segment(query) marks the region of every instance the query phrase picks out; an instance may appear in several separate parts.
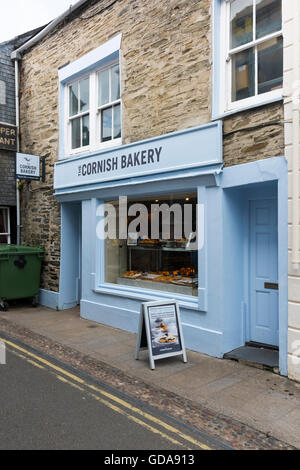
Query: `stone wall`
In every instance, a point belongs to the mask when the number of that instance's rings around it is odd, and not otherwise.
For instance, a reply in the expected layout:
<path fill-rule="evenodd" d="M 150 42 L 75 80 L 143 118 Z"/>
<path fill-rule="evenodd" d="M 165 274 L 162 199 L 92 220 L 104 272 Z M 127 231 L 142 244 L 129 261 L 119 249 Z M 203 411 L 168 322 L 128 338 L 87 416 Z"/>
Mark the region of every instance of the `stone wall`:
<path fill-rule="evenodd" d="M 212 103 L 212 33 L 212 0 L 164 0 L 148 2 L 141 0 L 104 0 L 88 2 L 89 6 L 77 11 L 54 31 L 24 55 L 21 72 L 21 151 L 46 156 L 46 168 L 47 178 L 45 184 L 31 183 L 31 193 L 25 185 L 22 196 L 23 241 L 45 245 L 47 257 L 43 280 L 43 288 L 58 291 L 59 265 L 59 207 L 53 196 L 53 166 L 58 154 L 58 68 L 81 57 L 118 34 L 122 32 L 121 63 L 123 115 L 123 142 L 128 143 L 203 124 L 210 122 Z M 283 111 L 280 103 L 235 115 L 226 119 L 224 129 L 224 155 L 227 166 L 257 159 L 283 155 Z"/>

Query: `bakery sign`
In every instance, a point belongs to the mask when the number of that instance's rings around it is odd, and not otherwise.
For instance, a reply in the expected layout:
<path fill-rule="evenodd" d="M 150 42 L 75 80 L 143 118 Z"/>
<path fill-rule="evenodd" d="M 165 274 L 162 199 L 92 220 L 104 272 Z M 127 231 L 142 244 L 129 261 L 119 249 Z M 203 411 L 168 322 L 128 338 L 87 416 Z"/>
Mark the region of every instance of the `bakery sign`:
<path fill-rule="evenodd" d="M 35 180 L 40 180 L 40 157 L 35 155 L 19 153 L 16 154 L 16 179 Z"/>
<path fill-rule="evenodd" d="M 217 122 L 202 126 L 168 134 L 138 142 L 79 156 L 63 159 L 55 164 L 54 185 L 55 190 L 106 182 L 110 181 L 180 170 L 189 170 L 210 165 L 216 165 L 222 163 L 222 122 Z"/>
<path fill-rule="evenodd" d="M 155 370 L 155 361 L 161 359 L 181 355 L 183 356 L 183 362 L 187 363 L 187 358 L 184 343 L 178 303 L 174 300 L 168 301 L 158 301 L 142 303 L 141 308 L 135 359 L 139 360 L 139 354 L 142 349 L 148 349 L 149 355 L 150 368 Z"/>
<path fill-rule="evenodd" d="M 0 149 L 14 151 L 14 153 L 17 149 L 17 127 L 13 125 L 2 123 L 0 123 Z"/>

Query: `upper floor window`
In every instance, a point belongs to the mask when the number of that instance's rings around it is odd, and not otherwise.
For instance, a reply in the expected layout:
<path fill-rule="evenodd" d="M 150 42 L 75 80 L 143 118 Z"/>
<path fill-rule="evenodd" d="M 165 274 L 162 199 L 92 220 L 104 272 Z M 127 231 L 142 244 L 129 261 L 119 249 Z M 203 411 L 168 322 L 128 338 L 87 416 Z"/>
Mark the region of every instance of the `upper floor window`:
<path fill-rule="evenodd" d="M 121 112 L 120 89 L 120 73 L 119 66 L 118 64 L 98 72 L 98 111 L 101 125 L 100 136 L 101 142 L 105 142 L 121 138 Z"/>
<path fill-rule="evenodd" d="M 89 82 L 89 76 L 72 84 L 69 88 L 69 114 L 71 137 L 71 148 L 75 149 L 88 146 L 90 141 L 89 136 L 89 109 L 90 105 L 89 90 L 90 87 Z"/>
<path fill-rule="evenodd" d="M 112 63 L 81 78 L 68 85 L 68 105 L 69 103 L 67 139 L 69 153 L 73 153 L 84 150 L 94 150 L 111 145 L 115 145 L 121 142 L 121 104 L 120 81 L 120 70 L 119 63 Z"/>
<path fill-rule="evenodd" d="M 221 46 L 223 50 L 222 59 L 222 75 L 223 111 L 229 111 L 246 107 L 281 97 L 283 84 L 283 49 L 282 26 L 282 0 L 224 0 L 222 4 Z"/>

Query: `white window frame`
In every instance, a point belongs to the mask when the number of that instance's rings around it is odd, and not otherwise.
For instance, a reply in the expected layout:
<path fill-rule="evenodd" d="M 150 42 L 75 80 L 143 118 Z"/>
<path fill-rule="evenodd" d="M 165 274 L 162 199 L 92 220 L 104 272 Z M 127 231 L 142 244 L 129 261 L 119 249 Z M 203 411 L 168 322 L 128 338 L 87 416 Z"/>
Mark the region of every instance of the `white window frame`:
<path fill-rule="evenodd" d="M 61 66 L 58 71 L 59 87 L 59 161 L 68 158 L 90 153 L 111 147 L 122 145 L 122 71 L 120 53 L 121 48 L 122 34 L 120 33 L 107 41 L 95 49 L 82 56 L 74 61 Z M 99 119 L 97 112 L 98 99 L 97 94 L 97 79 L 96 74 L 102 67 L 119 63 L 120 75 L 120 90 L 121 138 L 102 143 L 98 138 L 100 134 L 97 119 Z M 71 149 L 69 117 L 69 85 L 83 78 L 85 76 L 90 76 L 90 101 L 95 108 L 95 112 L 92 112 L 90 105 L 90 145 L 75 149 Z"/>
<path fill-rule="evenodd" d="M 257 92 L 257 46 L 272 39 L 279 37 L 283 37 L 282 29 L 274 33 L 268 35 L 262 38 L 256 39 L 244 45 L 231 49 L 230 48 L 230 5 L 232 0 L 222 0 L 221 9 L 220 42 L 220 58 L 221 62 L 220 67 L 221 72 L 220 89 L 220 113 L 232 112 L 252 107 L 258 106 L 267 102 L 275 101 L 283 97 L 283 88 L 260 94 L 238 101 L 232 101 L 232 62 L 231 57 L 235 54 L 254 47 L 256 56 L 255 60 L 256 64 L 255 79 L 256 94 Z M 254 0 L 253 17 L 256 18 L 256 1 Z M 255 31 L 256 21 L 254 21 L 254 36 L 255 38 Z"/>
<path fill-rule="evenodd" d="M 112 62 L 101 68 L 97 70 L 96 75 L 97 103 L 96 101 L 97 109 L 97 119 L 96 136 L 97 142 L 100 142 L 101 148 L 105 148 L 122 144 L 122 101 L 121 96 L 122 98 L 121 85 L 121 70 L 119 61 L 112 61 Z M 115 65 L 119 65 L 120 89 L 120 98 L 116 100 L 108 102 L 103 105 L 99 105 L 99 83 L 98 74 L 103 71 L 108 69 L 112 69 Z M 101 142 L 101 131 L 102 126 L 101 117 L 101 112 L 106 109 L 111 108 L 117 105 L 120 105 L 120 112 L 121 134 L 121 138 L 114 138 L 113 135 L 111 140 L 105 142 Z M 114 118 L 113 120 L 114 113 L 112 113 L 112 131 L 114 127 Z M 111 91 L 111 72 L 110 74 L 110 93 Z"/>
<path fill-rule="evenodd" d="M 0 233 L 0 237 L 2 236 L 6 236 L 7 238 L 7 244 L 11 244 L 11 231 L 10 214 L 10 208 L 8 207 L 2 207 L 1 205 L 0 210 L 0 215 L 2 211 L 6 212 L 7 227 L 8 231 L 5 233 Z"/>
<path fill-rule="evenodd" d="M 122 144 L 122 102 L 121 79 L 121 69 L 119 60 L 112 60 L 102 67 L 96 68 L 88 74 L 84 74 L 69 82 L 65 87 L 65 102 L 64 106 L 66 111 L 65 124 L 65 155 L 72 156 L 86 152 L 91 152 L 112 147 L 117 146 Z M 112 67 L 119 64 L 120 76 L 120 98 L 113 102 L 107 103 L 101 106 L 98 105 L 99 90 L 98 81 L 98 75 L 101 71 L 112 68 Z M 121 123 L 121 137 L 104 142 L 101 142 L 101 110 L 115 105 L 120 103 Z M 89 78 L 89 110 L 82 112 L 70 117 L 70 102 L 69 95 L 71 86 L 86 78 Z M 89 145 L 72 149 L 72 129 L 71 122 L 75 119 L 87 115 L 89 113 Z"/>
<path fill-rule="evenodd" d="M 6 105 L 6 83 L 5 81 L 1 79 L 0 82 L 0 105 Z"/>

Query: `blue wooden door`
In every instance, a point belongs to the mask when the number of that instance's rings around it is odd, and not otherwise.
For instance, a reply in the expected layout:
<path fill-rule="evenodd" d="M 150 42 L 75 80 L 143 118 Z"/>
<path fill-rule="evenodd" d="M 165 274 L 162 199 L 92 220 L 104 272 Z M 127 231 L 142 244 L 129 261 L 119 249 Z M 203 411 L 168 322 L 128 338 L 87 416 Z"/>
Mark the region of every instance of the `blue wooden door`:
<path fill-rule="evenodd" d="M 262 200 L 251 201 L 250 214 L 250 315 L 249 323 L 250 327 L 250 341 L 253 341 L 278 346 L 279 342 L 278 323 L 278 231 L 277 199 L 266 199 Z"/>

